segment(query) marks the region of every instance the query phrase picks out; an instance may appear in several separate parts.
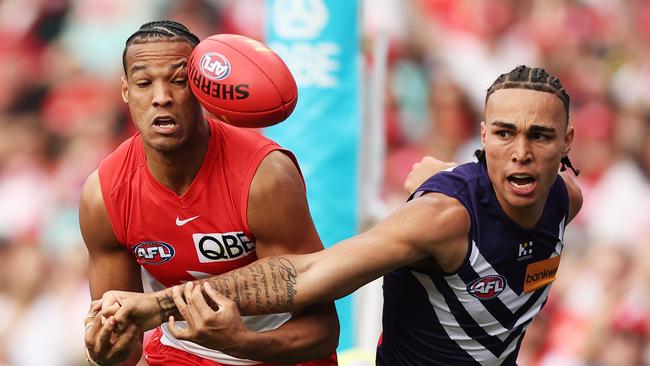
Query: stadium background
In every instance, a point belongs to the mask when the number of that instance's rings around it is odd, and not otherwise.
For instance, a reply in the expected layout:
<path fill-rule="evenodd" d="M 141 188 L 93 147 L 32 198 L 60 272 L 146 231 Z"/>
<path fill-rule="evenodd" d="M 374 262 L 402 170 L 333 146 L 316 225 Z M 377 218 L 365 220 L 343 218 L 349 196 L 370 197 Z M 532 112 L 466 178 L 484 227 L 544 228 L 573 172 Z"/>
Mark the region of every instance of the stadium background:
<path fill-rule="evenodd" d="M 559 275 L 546 307 L 528 330 L 519 359 L 520 365 L 650 365 L 649 329 L 650 299 L 650 66 L 650 0 L 366 0 L 358 3 L 359 65 L 343 64 L 345 68 L 358 67 L 359 123 L 365 129 L 358 142 L 362 157 L 356 160 L 364 173 L 351 185 L 364 187 L 356 195 L 354 227 L 365 228 L 406 199 L 401 185 L 412 164 L 426 154 L 460 162 L 471 160 L 487 86 L 500 74 L 522 63 L 544 67 L 560 77 L 572 98 L 570 122 L 577 128 L 572 160 L 582 173 L 578 179 L 586 200 L 582 211 L 566 233 L 566 246 Z M 217 33 L 238 33 L 266 40 L 268 13 L 264 0 L 142 1 L 116 0 L 3 0 L 0 7 L 0 269 L 0 365 L 83 365 L 83 317 L 89 303 L 86 252 L 78 232 L 77 209 L 80 187 L 102 157 L 133 132 L 126 107 L 119 98 L 120 58 L 125 38 L 147 20 L 162 18 L 180 20 L 201 38 Z M 379 330 L 380 285 L 376 282 L 351 299 L 340 346 L 346 365 L 367 365 Z M 283 2 L 295 6 L 342 6 L 347 0 L 295 0 Z M 311 149 L 319 149 L 332 141 L 327 140 Z M 336 12 L 329 12 L 330 21 L 337 18 Z"/>

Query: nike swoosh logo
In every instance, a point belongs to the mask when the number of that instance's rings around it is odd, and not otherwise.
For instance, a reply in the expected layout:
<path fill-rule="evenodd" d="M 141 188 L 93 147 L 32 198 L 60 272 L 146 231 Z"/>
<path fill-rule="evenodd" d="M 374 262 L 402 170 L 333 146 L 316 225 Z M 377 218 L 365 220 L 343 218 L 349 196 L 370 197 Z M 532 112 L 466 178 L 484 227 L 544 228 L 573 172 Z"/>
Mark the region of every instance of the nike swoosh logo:
<path fill-rule="evenodd" d="M 192 217 L 182 220 L 179 219 L 177 215 L 176 221 L 176 225 L 178 226 L 182 226 L 190 222 L 191 221 L 195 220 L 197 218 L 201 216 L 199 215 Z"/>

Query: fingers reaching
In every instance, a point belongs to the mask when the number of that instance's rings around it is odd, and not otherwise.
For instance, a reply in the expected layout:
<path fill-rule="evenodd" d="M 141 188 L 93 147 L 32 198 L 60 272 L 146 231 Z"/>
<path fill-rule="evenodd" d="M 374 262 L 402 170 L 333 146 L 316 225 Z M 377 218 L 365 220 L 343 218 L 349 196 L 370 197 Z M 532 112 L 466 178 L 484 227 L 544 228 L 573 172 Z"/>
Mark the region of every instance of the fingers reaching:
<path fill-rule="evenodd" d="M 177 285 L 172 288 L 172 298 L 174 302 L 179 313 L 186 321 L 191 322 L 191 317 L 185 300 L 181 289 L 181 285 Z"/>
<path fill-rule="evenodd" d="M 182 328 L 178 327 L 175 319 L 174 316 L 170 316 L 169 319 L 167 328 L 172 334 L 175 338 L 180 339 L 189 339 L 190 335 L 190 332 L 188 328 Z"/>
<path fill-rule="evenodd" d="M 215 310 L 206 302 L 204 295 L 202 291 L 202 286 L 196 285 L 193 289 L 191 294 L 192 300 L 189 304 L 188 302 L 189 307 L 194 310 L 193 313 L 199 316 L 204 319 L 212 315 Z"/>

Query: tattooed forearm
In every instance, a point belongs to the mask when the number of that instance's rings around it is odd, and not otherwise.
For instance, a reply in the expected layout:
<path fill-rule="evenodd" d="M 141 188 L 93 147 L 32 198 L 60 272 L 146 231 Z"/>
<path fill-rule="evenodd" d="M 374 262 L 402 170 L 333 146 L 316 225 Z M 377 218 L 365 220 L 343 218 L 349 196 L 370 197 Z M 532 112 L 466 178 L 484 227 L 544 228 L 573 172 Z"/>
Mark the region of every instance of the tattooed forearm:
<path fill-rule="evenodd" d="M 260 281 L 261 275 L 263 272 L 263 266 L 256 264 L 258 265 L 252 264 L 249 269 L 251 274 L 252 280 L 252 286 L 255 291 L 255 300 L 256 308 L 257 312 L 262 313 L 263 311 L 261 295 Z"/>
<path fill-rule="evenodd" d="M 297 283 L 297 272 L 295 268 L 291 262 L 287 258 L 279 257 L 278 260 L 280 267 L 280 274 L 281 278 L 285 281 L 287 301 L 288 305 L 293 305 L 295 300 L 295 296 L 297 293 L 295 286 Z"/>
<path fill-rule="evenodd" d="M 172 297 L 167 295 L 164 295 L 156 297 L 159 306 L 159 310 L 160 322 L 162 323 L 166 322 L 168 318 L 176 313 L 177 309 Z"/>
<path fill-rule="evenodd" d="M 264 290 L 264 293 L 265 303 L 268 309 L 272 306 L 271 299 L 269 291 L 269 285 L 267 279 L 266 271 L 264 271 L 261 265 L 257 265 L 260 267 L 260 273 L 261 273 L 260 277 L 261 285 Z"/>
<path fill-rule="evenodd" d="M 208 280 L 213 287 L 227 297 L 236 302 L 243 314 L 260 314 L 292 310 L 296 302 L 298 273 L 293 263 L 285 257 L 273 257 L 263 259 L 251 265 L 237 269 L 226 274 L 212 278 Z"/>

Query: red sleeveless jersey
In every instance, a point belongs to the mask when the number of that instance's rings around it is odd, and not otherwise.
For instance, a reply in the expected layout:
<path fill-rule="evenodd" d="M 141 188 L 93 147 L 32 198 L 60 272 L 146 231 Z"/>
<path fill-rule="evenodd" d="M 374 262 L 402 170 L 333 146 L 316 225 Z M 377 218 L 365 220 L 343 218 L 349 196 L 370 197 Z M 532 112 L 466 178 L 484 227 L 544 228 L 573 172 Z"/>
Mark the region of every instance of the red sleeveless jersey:
<path fill-rule="evenodd" d="M 263 158 L 273 150 L 283 150 L 298 166 L 293 154 L 254 131 L 235 127 L 209 119 L 210 139 L 204 160 L 188 191 L 180 196 L 160 184 L 148 170 L 141 136 L 137 134 L 127 140 L 101 162 L 98 170 L 102 194 L 116 239 L 137 259 L 142 268 L 144 288 L 155 291 L 184 282 L 219 274 L 241 267 L 256 260 L 255 239 L 248 227 L 247 218 L 248 194 L 252 179 Z M 187 341 L 176 340 L 163 323 L 161 343 L 223 364 L 252 365 L 259 362 L 238 359 Z M 290 318 L 289 314 L 242 317 L 249 328 L 260 331 L 276 328 Z M 336 365 L 335 361 L 323 361 L 305 365 Z"/>
<path fill-rule="evenodd" d="M 152 176 L 147 167 L 143 144 L 140 134 L 131 137 L 100 163 L 99 176 L 104 200 L 116 238 L 158 282 L 167 287 L 209 275 L 220 274 L 256 261 L 255 239 L 250 232 L 247 222 L 247 207 L 249 187 L 258 166 L 264 157 L 272 151 L 282 149 L 277 144 L 253 131 L 234 127 L 218 122 L 209 120 L 211 135 L 205 158 L 194 180 L 186 193 L 180 196 L 163 186 Z"/>

